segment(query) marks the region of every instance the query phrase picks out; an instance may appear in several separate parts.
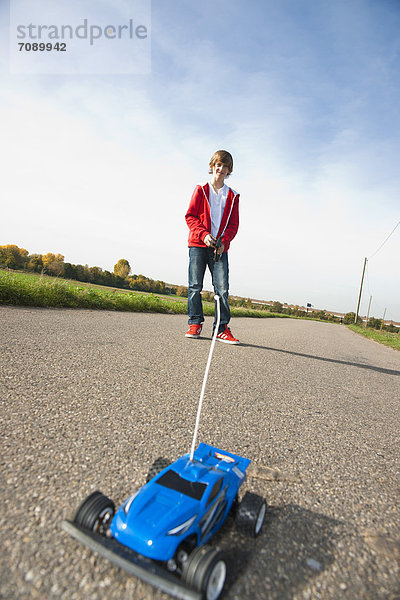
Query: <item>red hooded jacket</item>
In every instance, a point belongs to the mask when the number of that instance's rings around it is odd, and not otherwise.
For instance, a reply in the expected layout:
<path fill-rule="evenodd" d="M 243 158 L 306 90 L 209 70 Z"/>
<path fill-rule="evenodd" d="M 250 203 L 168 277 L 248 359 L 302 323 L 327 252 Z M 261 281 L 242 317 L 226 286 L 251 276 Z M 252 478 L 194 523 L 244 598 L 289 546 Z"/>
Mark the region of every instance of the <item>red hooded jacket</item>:
<path fill-rule="evenodd" d="M 191 199 L 188 210 L 185 216 L 186 221 L 189 228 L 189 234 L 188 247 L 207 247 L 204 241 L 205 236 L 211 233 L 211 218 L 209 200 L 209 184 L 207 183 L 203 186 L 196 186 Z M 229 188 L 227 199 L 220 226 L 217 236 L 218 237 L 224 229 L 228 219 L 229 221 L 222 239 L 224 246 L 224 251 L 228 251 L 231 242 L 236 235 L 239 225 L 239 195 Z"/>

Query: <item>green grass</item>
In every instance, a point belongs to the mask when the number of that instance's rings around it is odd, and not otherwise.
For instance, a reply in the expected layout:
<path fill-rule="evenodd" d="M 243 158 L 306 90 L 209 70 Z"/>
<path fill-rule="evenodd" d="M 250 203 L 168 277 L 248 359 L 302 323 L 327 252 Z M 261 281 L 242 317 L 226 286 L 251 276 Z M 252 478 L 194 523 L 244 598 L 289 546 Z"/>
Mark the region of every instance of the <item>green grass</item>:
<path fill-rule="evenodd" d="M 72 308 L 177 314 L 186 314 L 186 298 L 153 294 L 149 293 L 124 290 L 75 281 L 66 280 L 35 274 L 4 270 L 0 270 L 0 305 L 31 306 L 37 307 Z M 387 346 L 400 350 L 400 334 L 384 332 L 348 324 L 349 329 Z M 270 311 L 231 307 L 231 314 L 235 317 L 266 318 L 276 317 L 283 318 L 296 318 L 288 315 L 271 313 Z M 214 316 L 214 302 L 203 302 L 204 314 L 208 316 Z"/>
<path fill-rule="evenodd" d="M 62 308 L 77 308 L 107 310 L 166 313 L 175 314 L 186 314 L 186 299 L 177 297 L 165 296 L 112 288 L 74 281 L 60 279 L 34 274 L 0 270 L 0 304 L 9 305 Z M 273 313 L 242 308 L 231 308 L 232 316 L 249 317 L 277 317 Z M 214 312 L 214 303 L 204 302 L 204 314 L 212 316 Z"/>
<path fill-rule="evenodd" d="M 31 306 L 37 307 L 72 308 L 179 314 L 186 314 L 186 298 L 174 296 L 157 295 L 149 293 L 124 290 L 75 281 L 66 280 L 35 274 L 4 270 L 0 270 L 0 305 Z M 400 334 L 392 333 L 370 329 L 354 325 L 348 325 L 349 329 L 387 346 L 400 350 Z M 276 314 L 269 311 L 232 307 L 231 314 L 235 317 L 266 318 L 276 317 L 283 318 L 298 318 L 282 314 Z M 208 316 L 214 316 L 214 302 L 203 302 L 204 314 Z"/>
<path fill-rule="evenodd" d="M 400 350 L 400 333 L 391 333 L 386 331 L 382 331 L 370 328 L 362 327 L 354 324 L 352 325 L 347 325 L 347 327 L 353 331 L 377 342 L 395 349 Z"/>
<path fill-rule="evenodd" d="M 85 285 L 80 282 L 75 282 L 58 279 L 41 277 L 33 274 L 12 273 L 0 270 L 0 304 L 43 307 L 100 309 L 129 311 L 162 312 L 184 312 L 180 303 L 165 304 L 156 296 L 131 293 L 117 292 L 112 289 L 97 288 Z"/>

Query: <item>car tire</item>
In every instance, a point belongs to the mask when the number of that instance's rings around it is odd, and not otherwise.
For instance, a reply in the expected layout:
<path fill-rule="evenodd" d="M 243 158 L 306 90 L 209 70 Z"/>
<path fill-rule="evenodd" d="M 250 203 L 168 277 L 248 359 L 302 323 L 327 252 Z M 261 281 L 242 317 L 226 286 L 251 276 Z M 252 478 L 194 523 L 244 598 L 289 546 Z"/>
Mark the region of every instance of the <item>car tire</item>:
<path fill-rule="evenodd" d="M 171 464 L 171 462 L 167 459 L 162 457 L 158 457 L 154 462 L 149 469 L 149 471 L 146 478 L 146 484 L 163 470 Z"/>
<path fill-rule="evenodd" d="M 265 499 L 251 492 L 246 492 L 237 509 L 235 520 L 238 530 L 252 537 L 258 536 L 261 530 L 265 518 L 266 508 Z"/>
<path fill-rule="evenodd" d="M 225 583 L 227 571 L 227 562 L 223 553 L 219 549 L 208 546 L 202 546 L 195 549 L 190 555 L 184 566 L 182 577 L 186 584 L 202 594 L 203 600 L 217 600 L 221 594 Z"/>
<path fill-rule="evenodd" d="M 73 521 L 82 527 L 89 530 L 104 536 L 115 513 L 115 506 L 112 500 L 98 491 L 95 491 L 83 501 L 76 512 Z"/>
<path fill-rule="evenodd" d="M 232 504 L 230 511 L 232 517 L 236 518 L 237 513 L 239 506 L 239 501 L 238 496 L 236 496 Z"/>

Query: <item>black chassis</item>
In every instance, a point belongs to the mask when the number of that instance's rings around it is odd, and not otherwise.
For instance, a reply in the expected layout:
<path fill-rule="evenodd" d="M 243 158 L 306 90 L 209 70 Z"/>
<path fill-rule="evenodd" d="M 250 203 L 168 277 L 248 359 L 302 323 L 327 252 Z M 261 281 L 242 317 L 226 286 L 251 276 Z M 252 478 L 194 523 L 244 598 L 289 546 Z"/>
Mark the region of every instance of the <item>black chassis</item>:
<path fill-rule="evenodd" d="M 172 573 L 168 571 L 159 563 L 141 555 L 121 544 L 113 538 L 100 535 L 82 527 L 74 522 L 67 520 L 63 520 L 61 526 L 64 531 L 93 551 L 106 558 L 116 565 L 145 582 L 181 600 L 202 600 L 202 594 L 185 584 Z"/>

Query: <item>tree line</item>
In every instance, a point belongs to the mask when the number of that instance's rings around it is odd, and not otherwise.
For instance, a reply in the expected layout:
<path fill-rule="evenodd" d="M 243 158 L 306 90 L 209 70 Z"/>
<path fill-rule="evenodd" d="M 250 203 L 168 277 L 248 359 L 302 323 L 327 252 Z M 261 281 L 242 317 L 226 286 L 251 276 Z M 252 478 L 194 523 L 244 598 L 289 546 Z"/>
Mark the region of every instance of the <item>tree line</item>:
<path fill-rule="evenodd" d="M 62 254 L 55 254 L 50 252 L 46 254 L 30 254 L 26 249 L 13 245 L 0 246 L 0 268 L 6 268 L 16 270 L 21 270 L 90 283 L 111 287 L 163 294 L 177 294 L 178 286 L 168 286 L 162 281 L 149 278 L 141 274 L 131 274 L 131 267 L 126 259 L 117 260 L 112 273 L 97 266 L 89 267 L 88 265 L 74 264 L 66 262 Z"/>
<path fill-rule="evenodd" d="M 154 280 L 143 275 L 131 274 L 131 267 L 127 259 L 119 259 L 115 265 L 112 272 L 104 270 L 97 266 L 77 265 L 65 262 L 63 255 L 51 253 L 43 254 L 29 254 L 27 250 L 14 245 L 0 246 L 0 268 L 4 268 L 27 271 L 111 287 L 154 293 L 176 295 L 183 297 L 188 297 L 188 288 L 184 286 L 178 286 L 167 284 L 160 280 Z M 268 303 L 259 303 L 247 298 L 229 296 L 230 306 L 247 308 L 255 310 L 267 310 L 275 313 L 304 318 L 309 318 L 338 323 L 353 324 L 355 319 L 355 312 L 349 312 L 342 318 L 323 310 L 318 311 L 312 310 L 306 311 L 297 305 L 293 307 L 286 306 L 278 301 Z M 382 320 L 372 317 L 368 320 L 367 327 L 398 333 L 400 328 L 382 323 Z M 204 300 L 212 303 L 214 296 L 213 292 L 203 291 L 202 295 Z M 357 324 L 363 324 L 360 316 Z"/>

